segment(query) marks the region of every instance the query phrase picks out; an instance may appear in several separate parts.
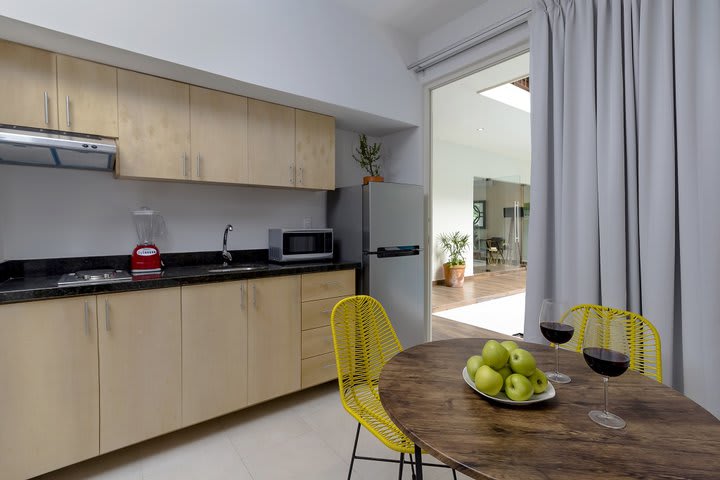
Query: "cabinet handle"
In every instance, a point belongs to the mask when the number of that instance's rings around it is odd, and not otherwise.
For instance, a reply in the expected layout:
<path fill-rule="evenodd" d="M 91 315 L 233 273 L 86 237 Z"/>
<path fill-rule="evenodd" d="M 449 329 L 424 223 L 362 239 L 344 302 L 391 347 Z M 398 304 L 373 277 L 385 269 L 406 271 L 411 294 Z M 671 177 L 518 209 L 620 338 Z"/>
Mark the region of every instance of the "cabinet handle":
<path fill-rule="evenodd" d="M 104 303 L 105 307 L 105 321 L 106 331 L 110 332 L 111 328 L 110 326 L 109 305 L 109 300 L 105 299 Z"/>
<path fill-rule="evenodd" d="M 245 310 L 245 302 L 246 296 L 245 285 L 241 283 L 240 290 L 241 293 L 240 298 L 240 306 L 241 310 Z"/>
<path fill-rule="evenodd" d="M 289 168 L 289 182 L 291 185 L 294 184 L 294 170 L 293 165 L 290 165 Z"/>
<path fill-rule="evenodd" d="M 325 310 L 321 311 L 321 313 L 326 314 L 331 314 L 331 310 L 327 309 L 329 310 Z"/>
<path fill-rule="evenodd" d="M 329 282 L 324 282 L 323 285 L 327 288 L 328 288 L 335 285 L 340 285 L 340 282 L 338 281 L 327 281 Z"/>
<path fill-rule="evenodd" d="M 299 169 L 299 178 L 298 183 L 302 185 L 303 183 L 303 169 L 301 166 Z"/>
<path fill-rule="evenodd" d="M 70 100 L 69 96 L 66 96 L 66 119 L 67 127 L 69 128 L 71 127 L 71 123 L 70 104 Z"/>
<path fill-rule="evenodd" d="M 84 301 L 84 328 L 86 336 L 90 336 L 89 315 L 89 306 L 88 301 Z"/>
<path fill-rule="evenodd" d="M 44 120 L 46 125 L 49 125 L 49 108 L 48 97 L 48 93 L 46 90 L 44 93 Z"/>
<path fill-rule="evenodd" d="M 201 158 L 200 154 L 197 155 L 196 174 L 199 179 L 201 176 Z"/>
<path fill-rule="evenodd" d="M 252 289 L 253 291 L 253 308 L 255 309 L 257 308 L 256 287 L 254 284 Z"/>
<path fill-rule="evenodd" d="M 186 152 L 183 152 L 182 157 L 182 175 L 183 177 L 187 177 L 187 156 Z"/>

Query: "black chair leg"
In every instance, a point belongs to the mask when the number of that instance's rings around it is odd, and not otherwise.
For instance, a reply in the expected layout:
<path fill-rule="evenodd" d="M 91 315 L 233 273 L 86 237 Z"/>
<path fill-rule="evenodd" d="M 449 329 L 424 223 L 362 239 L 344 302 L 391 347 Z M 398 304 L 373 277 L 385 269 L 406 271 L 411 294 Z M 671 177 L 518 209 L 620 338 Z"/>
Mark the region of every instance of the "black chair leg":
<path fill-rule="evenodd" d="M 456 480 L 457 480 L 456 470 L 454 469 L 452 469 L 453 479 Z"/>
<path fill-rule="evenodd" d="M 402 476 L 404 464 L 404 453 L 401 453 L 400 455 L 399 470 L 398 480 L 402 480 Z"/>
<path fill-rule="evenodd" d="M 414 465 L 413 458 L 412 454 L 409 454 L 410 459 L 411 473 L 412 480 L 416 480 L 416 477 Z"/>
<path fill-rule="evenodd" d="M 350 465 L 349 471 L 347 479 L 350 480 L 351 478 L 353 466 L 356 455 L 357 446 L 360 432 L 361 425 L 358 421 L 358 425 L 355 438 L 353 450 Z"/>
<path fill-rule="evenodd" d="M 422 452 L 420 447 L 416 445 L 415 446 L 415 452 L 416 476 L 417 480 L 423 480 L 422 463 Z"/>

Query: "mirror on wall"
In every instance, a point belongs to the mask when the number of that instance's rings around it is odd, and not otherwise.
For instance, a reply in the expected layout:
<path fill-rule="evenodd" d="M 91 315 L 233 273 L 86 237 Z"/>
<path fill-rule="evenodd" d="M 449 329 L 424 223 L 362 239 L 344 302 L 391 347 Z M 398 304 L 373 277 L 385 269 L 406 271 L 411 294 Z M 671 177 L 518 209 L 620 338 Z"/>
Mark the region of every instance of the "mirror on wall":
<path fill-rule="evenodd" d="M 525 266 L 527 261 L 527 235 L 529 216 L 529 185 L 521 183 L 519 175 L 510 177 L 492 178 L 475 177 L 473 193 L 473 261 L 475 271 L 490 271 Z"/>

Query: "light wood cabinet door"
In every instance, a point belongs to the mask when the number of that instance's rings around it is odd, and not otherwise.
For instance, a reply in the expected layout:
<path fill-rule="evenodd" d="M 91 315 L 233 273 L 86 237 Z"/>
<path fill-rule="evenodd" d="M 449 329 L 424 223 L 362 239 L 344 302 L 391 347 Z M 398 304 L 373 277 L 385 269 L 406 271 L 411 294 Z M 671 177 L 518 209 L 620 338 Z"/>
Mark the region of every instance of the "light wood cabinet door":
<path fill-rule="evenodd" d="M 296 162 L 296 188 L 335 190 L 335 121 L 334 117 L 319 114 L 302 110 L 296 110 L 295 158 Z"/>
<path fill-rule="evenodd" d="M 46 129 L 58 129 L 58 123 L 56 73 L 56 59 L 53 53 L 5 41 L 0 39 L 0 74 L 2 78 L 2 86 L 0 90 L 0 123 L 14 125 Z"/>
<path fill-rule="evenodd" d="M 247 405 L 247 281 L 239 281 L 182 287 L 182 391 L 183 427 L 237 410 Z"/>
<path fill-rule="evenodd" d="M 190 152 L 189 85 L 144 74 L 118 69 L 118 102 L 119 124 L 118 157 L 116 163 L 116 174 L 121 177 L 168 179 L 190 179 Z"/>
<path fill-rule="evenodd" d="M 248 183 L 247 131 L 247 98 L 191 85 L 190 90 L 190 118 L 192 170 L 191 177 L 195 180 L 229 183 Z"/>
<path fill-rule="evenodd" d="M 252 99 L 248 99 L 248 156 L 249 182 L 254 185 L 279 186 L 290 187 L 295 186 L 295 113 L 293 108 Z"/>
<path fill-rule="evenodd" d="M 181 307 L 180 287 L 103 295 L 98 296 L 98 317 L 100 397 L 101 426 L 100 433 L 100 453 L 105 453 L 180 428 L 181 422 Z"/>
<path fill-rule="evenodd" d="M 118 137 L 118 123 L 117 68 L 62 55 L 57 55 L 57 91 L 59 119 L 59 130 L 97 135 L 107 137 Z"/>
<path fill-rule="evenodd" d="M 253 404 L 299 390 L 301 386 L 300 371 L 301 326 L 300 305 L 300 275 L 248 280 L 248 404 Z"/>
<path fill-rule="evenodd" d="M 96 302 L 94 296 L 32 302 L 0 306 L 0 477 L 7 480 L 26 479 L 98 455 L 99 412 Z"/>

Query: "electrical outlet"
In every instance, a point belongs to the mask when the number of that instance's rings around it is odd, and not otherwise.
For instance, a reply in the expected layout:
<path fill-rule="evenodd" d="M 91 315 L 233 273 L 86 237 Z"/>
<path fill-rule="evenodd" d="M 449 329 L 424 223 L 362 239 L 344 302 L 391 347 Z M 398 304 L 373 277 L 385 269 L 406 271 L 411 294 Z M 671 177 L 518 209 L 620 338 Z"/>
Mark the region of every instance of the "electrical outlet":
<path fill-rule="evenodd" d="M 308 229 L 312 228 L 311 227 L 311 217 L 305 217 L 303 221 L 303 228 Z"/>

